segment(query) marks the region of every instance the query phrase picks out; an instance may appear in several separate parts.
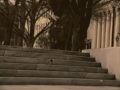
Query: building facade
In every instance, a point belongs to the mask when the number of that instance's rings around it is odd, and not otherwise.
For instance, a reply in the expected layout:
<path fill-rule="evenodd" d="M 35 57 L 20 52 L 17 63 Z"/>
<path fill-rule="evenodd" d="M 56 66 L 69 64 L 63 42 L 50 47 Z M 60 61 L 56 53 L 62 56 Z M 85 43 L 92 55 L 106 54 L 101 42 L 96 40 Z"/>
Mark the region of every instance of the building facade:
<path fill-rule="evenodd" d="M 92 18 L 91 21 L 88 31 L 87 39 L 91 39 L 91 45 L 92 43 L 91 47 L 92 49 L 101 48 L 113 47 L 117 47 L 120 46 L 120 1 L 118 0 L 119 1 L 115 0 L 114 1 L 110 0 L 102 0 L 100 4 L 95 7 L 96 8 L 95 10 Z"/>
<path fill-rule="evenodd" d="M 120 80 L 120 48 L 120 0 L 102 0 L 99 5 L 97 5 L 92 18 L 91 21 L 88 31 L 87 38 L 91 40 L 91 49 L 87 49 L 82 51 L 84 52 L 88 52 L 93 57 L 95 57 L 97 62 L 100 62 L 103 68 L 107 68 L 109 73 L 111 74 L 115 74 L 117 80 Z"/>

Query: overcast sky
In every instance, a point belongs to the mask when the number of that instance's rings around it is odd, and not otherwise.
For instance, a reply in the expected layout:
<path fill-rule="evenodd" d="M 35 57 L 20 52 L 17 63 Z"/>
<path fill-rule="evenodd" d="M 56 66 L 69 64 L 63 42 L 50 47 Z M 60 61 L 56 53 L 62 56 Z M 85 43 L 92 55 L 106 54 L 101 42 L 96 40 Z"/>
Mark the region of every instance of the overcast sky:
<path fill-rule="evenodd" d="M 9 0 L 13 3 L 16 1 L 14 0 Z"/>

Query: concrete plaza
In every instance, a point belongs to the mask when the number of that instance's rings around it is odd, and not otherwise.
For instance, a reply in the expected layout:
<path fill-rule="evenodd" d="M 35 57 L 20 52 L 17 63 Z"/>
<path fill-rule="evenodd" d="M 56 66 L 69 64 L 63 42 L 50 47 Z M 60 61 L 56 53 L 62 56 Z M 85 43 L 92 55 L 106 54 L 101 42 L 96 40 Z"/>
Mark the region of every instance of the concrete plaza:
<path fill-rule="evenodd" d="M 120 87 L 99 87 L 93 86 L 95 87 L 91 86 L 61 86 L 55 85 L 57 86 L 47 85 L 1 85 L 0 88 L 0 90 L 120 90 Z"/>

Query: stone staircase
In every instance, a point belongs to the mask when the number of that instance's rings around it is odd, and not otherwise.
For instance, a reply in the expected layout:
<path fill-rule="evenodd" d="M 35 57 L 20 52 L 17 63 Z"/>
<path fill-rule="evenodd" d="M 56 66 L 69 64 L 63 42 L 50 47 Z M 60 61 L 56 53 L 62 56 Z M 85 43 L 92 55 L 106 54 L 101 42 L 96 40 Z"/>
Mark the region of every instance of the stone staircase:
<path fill-rule="evenodd" d="M 17 47 L 1 46 L 0 47 L 0 85 L 71 85 L 90 86 L 120 86 L 120 81 L 119 81 L 115 79 L 115 75 L 108 74 L 108 73 L 107 69 L 105 69 L 101 68 L 101 64 L 96 62 L 95 63 L 95 58 L 90 57 L 90 54 L 88 53 L 83 53 L 66 51 L 58 50 L 50 50 L 34 49 Z"/>

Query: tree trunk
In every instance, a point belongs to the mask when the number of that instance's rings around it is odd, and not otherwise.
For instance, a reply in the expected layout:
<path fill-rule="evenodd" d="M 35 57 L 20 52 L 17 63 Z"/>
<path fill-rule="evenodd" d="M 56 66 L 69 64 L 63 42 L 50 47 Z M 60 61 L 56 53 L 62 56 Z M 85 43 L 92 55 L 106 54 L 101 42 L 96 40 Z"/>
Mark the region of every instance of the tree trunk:
<path fill-rule="evenodd" d="M 9 20 L 10 15 L 9 2 L 8 0 L 4 0 L 6 12 L 7 17 L 6 18 L 7 22 L 5 22 L 5 31 L 4 35 L 5 33 L 4 38 L 4 45 L 10 45 L 11 34 L 12 30 L 10 26 L 11 24 Z"/>
<path fill-rule="evenodd" d="M 72 49 L 70 50 L 74 51 L 78 51 L 79 49 L 79 36 L 80 38 L 79 34 L 79 30 L 78 32 L 77 30 L 73 32 L 72 39 Z"/>
<path fill-rule="evenodd" d="M 17 46 L 18 35 L 16 34 L 14 34 L 14 46 Z"/>
<path fill-rule="evenodd" d="M 22 46 L 23 44 L 23 38 L 19 37 L 17 39 L 17 46 Z"/>
<path fill-rule="evenodd" d="M 11 34 L 12 34 L 10 29 L 6 28 L 4 35 L 4 45 L 10 45 Z"/>
<path fill-rule="evenodd" d="M 36 41 L 30 41 L 27 45 L 27 47 L 33 48 L 34 42 Z"/>
<path fill-rule="evenodd" d="M 93 0 L 87 0 L 82 2 L 84 3 L 81 5 L 80 3 L 81 7 L 80 5 L 80 11 L 79 9 L 80 13 L 79 18 L 74 18 L 79 21 L 77 23 L 76 20 L 74 24 L 76 25 L 73 27 L 79 27 L 79 30 L 78 31 L 74 31 L 73 33 L 72 44 L 72 49 L 73 51 L 77 51 L 77 50 L 81 49 L 81 50 L 85 48 L 85 41 L 87 34 L 87 30 L 89 26 L 92 13 L 93 4 Z M 87 8 L 86 6 L 87 4 Z M 79 26 L 76 26 L 77 25 Z"/>
<path fill-rule="evenodd" d="M 71 46 L 72 42 L 71 44 L 72 38 L 72 30 L 70 28 L 68 35 L 67 40 L 65 44 L 65 50 L 71 50 L 71 48 L 72 44 Z"/>
<path fill-rule="evenodd" d="M 34 38 L 35 28 L 35 23 L 36 25 L 35 17 L 34 13 L 32 13 L 32 17 L 30 23 L 30 41 L 28 47 L 33 47 L 35 40 L 34 41 L 35 36 Z"/>
<path fill-rule="evenodd" d="M 74 28 L 73 29 L 72 42 L 72 46 L 71 50 L 74 51 L 78 51 L 79 49 L 79 44 L 80 34 L 80 30 L 81 26 L 79 25 L 80 23 L 80 16 L 76 15 L 74 18 L 73 24 Z"/>
<path fill-rule="evenodd" d="M 21 3 L 21 13 L 20 24 L 20 28 L 22 32 L 21 32 L 24 36 L 25 24 L 25 6 L 26 0 L 22 0 Z M 18 37 L 18 46 L 23 46 L 23 38 L 22 37 Z"/>

